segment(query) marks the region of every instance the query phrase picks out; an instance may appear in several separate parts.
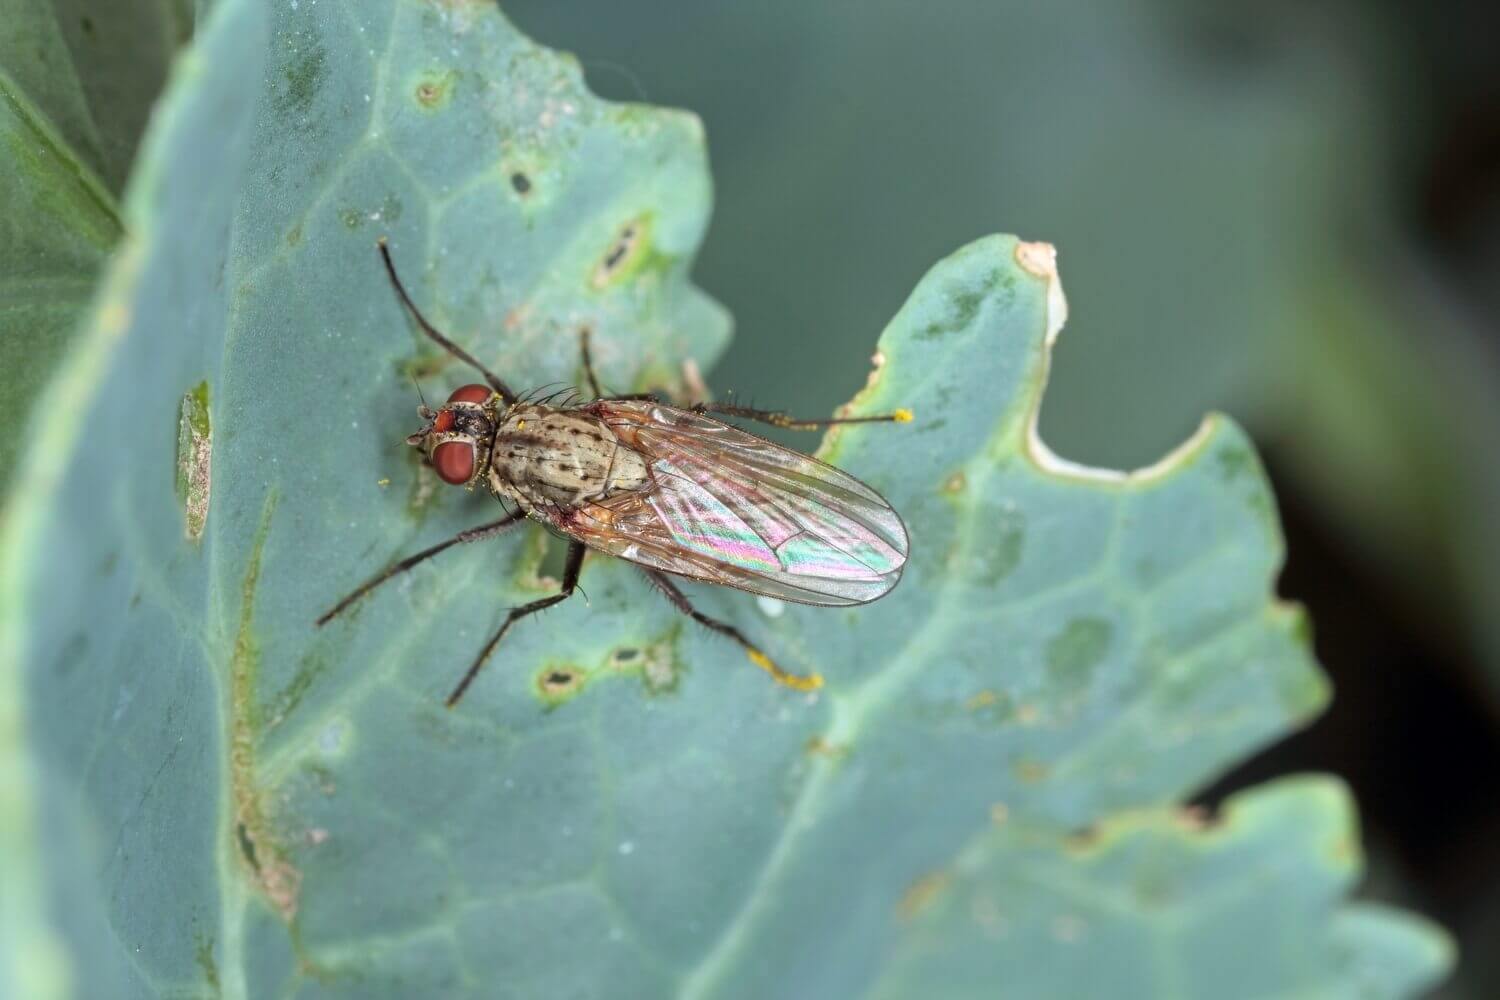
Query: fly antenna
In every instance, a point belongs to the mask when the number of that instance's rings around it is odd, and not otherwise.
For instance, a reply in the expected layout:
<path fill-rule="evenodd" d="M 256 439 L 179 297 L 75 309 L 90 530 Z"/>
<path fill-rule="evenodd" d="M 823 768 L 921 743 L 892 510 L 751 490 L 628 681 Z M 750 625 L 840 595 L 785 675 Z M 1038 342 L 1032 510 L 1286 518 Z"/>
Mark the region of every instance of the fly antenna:
<path fill-rule="evenodd" d="M 465 350 L 454 343 L 426 319 L 409 294 L 398 275 L 391 256 L 386 237 L 381 237 L 376 244 L 389 277 L 401 300 L 423 331 L 432 339 L 452 355 L 480 372 L 492 388 L 506 401 L 513 401 L 516 397 L 506 384 Z"/>
<path fill-rule="evenodd" d="M 425 396 L 421 389 L 419 381 L 415 373 L 411 373 L 411 379 L 419 397 L 419 401 L 424 410 L 428 408 L 425 400 Z"/>

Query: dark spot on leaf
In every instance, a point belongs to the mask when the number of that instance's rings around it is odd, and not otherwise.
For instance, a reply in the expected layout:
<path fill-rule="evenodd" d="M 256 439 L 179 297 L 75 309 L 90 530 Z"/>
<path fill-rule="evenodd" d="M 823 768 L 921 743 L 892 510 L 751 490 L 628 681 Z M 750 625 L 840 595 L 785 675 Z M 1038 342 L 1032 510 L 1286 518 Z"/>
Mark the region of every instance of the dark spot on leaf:
<path fill-rule="evenodd" d="M 1233 482 L 1252 470 L 1254 463 L 1254 457 L 1248 449 L 1243 447 L 1228 447 L 1217 452 L 1216 457 L 1223 480 L 1227 482 Z"/>
<path fill-rule="evenodd" d="M 516 193 L 523 196 L 527 195 L 531 190 L 532 184 L 529 178 L 525 173 L 517 171 L 511 174 L 510 179 L 511 186 Z"/>
<path fill-rule="evenodd" d="M 984 508 L 975 515 L 975 527 L 967 538 L 960 538 L 954 543 L 956 547 L 951 563 L 966 581 L 983 585 L 993 585 L 1008 576 L 1020 562 L 1025 534 L 1025 517 L 1018 508 L 1010 507 Z"/>
<path fill-rule="evenodd" d="M 319 675 L 325 672 L 330 664 L 321 653 L 311 653 L 303 657 L 293 678 L 285 687 L 272 698 L 266 708 L 266 728 L 270 729 L 280 724 L 297 708 L 306 692 Z"/>
<path fill-rule="evenodd" d="M 435 110 L 446 104 L 450 96 L 457 77 L 457 72 L 450 71 L 441 73 L 432 73 L 424 76 L 415 84 L 414 95 L 417 103 L 426 110 Z"/>
<path fill-rule="evenodd" d="M 580 668 L 572 666 L 555 666 L 544 668 L 537 676 L 537 689 L 543 701 L 554 707 L 575 697 L 586 685 L 588 678 L 587 672 Z"/>
<path fill-rule="evenodd" d="M 1107 653 L 1114 626 L 1102 618 L 1085 617 L 1072 620 L 1048 642 L 1046 649 L 1046 665 L 1049 684 L 1060 694 L 1074 694 L 1087 688 L 1094 669 Z"/>
<path fill-rule="evenodd" d="M 91 18 L 84 16 L 80 18 L 80 27 L 85 34 L 92 36 L 95 30 L 95 25 Z"/>
<path fill-rule="evenodd" d="M 213 937 L 203 937 L 201 932 L 196 935 L 195 950 L 195 959 L 203 974 L 205 982 L 214 993 L 219 992 L 219 979 L 213 949 Z"/>
<path fill-rule="evenodd" d="M 626 664 L 634 661 L 641 655 L 638 649 L 625 647 L 617 649 L 612 656 L 613 662 L 618 665 Z"/>
<path fill-rule="evenodd" d="M 298 113 L 305 115 L 310 109 L 320 87 L 326 70 L 326 55 L 322 46 L 314 46 L 296 51 L 284 72 L 286 87 L 284 97 L 284 104 Z"/>
<path fill-rule="evenodd" d="M 976 283 L 956 284 L 947 289 L 947 299 L 949 307 L 947 314 L 924 325 L 917 335 L 920 339 L 933 339 L 968 328 L 974 323 L 986 299 L 990 298 L 996 289 L 1003 285 L 1008 289 L 1013 288 L 1014 280 L 1009 274 L 997 269 L 988 273 Z"/>
<path fill-rule="evenodd" d="M 242 822 L 236 824 L 236 836 L 239 848 L 246 861 L 255 872 L 259 873 L 259 864 L 255 845 L 249 834 L 246 824 Z"/>
<path fill-rule="evenodd" d="M 604 259 L 603 266 L 607 269 L 613 269 L 624 257 L 629 250 L 632 242 L 635 238 L 637 232 L 633 226 L 627 226 L 622 232 L 618 240 L 607 253 Z"/>
<path fill-rule="evenodd" d="M 623 225 L 600 259 L 590 279 L 593 288 L 602 289 L 644 269 L 663 270 L 675 259 L 652 249 L 650 215 L 644 215 Z"/>

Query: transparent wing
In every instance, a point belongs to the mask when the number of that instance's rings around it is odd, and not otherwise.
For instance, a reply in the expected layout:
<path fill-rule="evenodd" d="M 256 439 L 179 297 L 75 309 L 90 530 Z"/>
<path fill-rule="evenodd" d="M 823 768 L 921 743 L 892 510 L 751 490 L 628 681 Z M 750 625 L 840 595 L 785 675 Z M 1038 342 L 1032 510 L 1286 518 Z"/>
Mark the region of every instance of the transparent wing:
<path fill-rule="evenodd" d="M 652 568 L 791 601 L 822 605 L 858 605 L 882 596 L 897 583 L 906 559 L 908 540 L 900 518 L 879 494 L 845 472 L 710 418 L 653 402 L 598 402 L 588 407 L 611 427 L 624 444 L 649 459 L 654 485 L 586 506 L 560 528 L 590 546 Z"/>

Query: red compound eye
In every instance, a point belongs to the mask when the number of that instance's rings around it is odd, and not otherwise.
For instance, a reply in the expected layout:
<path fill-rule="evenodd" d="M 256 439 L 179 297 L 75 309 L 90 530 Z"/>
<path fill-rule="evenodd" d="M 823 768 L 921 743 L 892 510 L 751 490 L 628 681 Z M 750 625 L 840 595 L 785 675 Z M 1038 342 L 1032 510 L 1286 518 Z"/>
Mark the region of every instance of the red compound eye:
<path fill-rule="evenodd" d="M 460 485 L 467 483 L 473 474 L 475 462 L 473 446 L 469 442 L 457 441 L 450 441 L 439 444 L 434 450 L 431 457 L 432 463 L 440 478 L 449 484 Z"/>
<path fill-rule="evenodd" d="M 448 397 L 448 402 L 465 402 L 477 404 L 486 403 L 492 394 L 492 390 L 489 386 L 480 384 L 468 384 L 457 389 Z"/>

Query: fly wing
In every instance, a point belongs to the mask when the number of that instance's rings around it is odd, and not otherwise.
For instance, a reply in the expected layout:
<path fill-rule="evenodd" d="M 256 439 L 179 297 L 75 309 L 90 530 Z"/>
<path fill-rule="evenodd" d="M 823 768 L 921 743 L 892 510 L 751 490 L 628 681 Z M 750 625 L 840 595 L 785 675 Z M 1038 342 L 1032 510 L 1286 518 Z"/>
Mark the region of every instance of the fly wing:
<path fill-rule="evenodd" d="M 907 537 L 900 518 L 877 492 L 842 471 L 711 418 L 652 402 L 598 402 L 591 406 L 625 444 L 647 458 L 655 480 L 650 487 L 584 506 L 564 530 L 590 546 L 656 569 L 787 600 L 820 605 L 855 605 L 883 596 L 898 581 L 907 556 Z"/>

